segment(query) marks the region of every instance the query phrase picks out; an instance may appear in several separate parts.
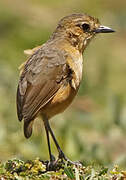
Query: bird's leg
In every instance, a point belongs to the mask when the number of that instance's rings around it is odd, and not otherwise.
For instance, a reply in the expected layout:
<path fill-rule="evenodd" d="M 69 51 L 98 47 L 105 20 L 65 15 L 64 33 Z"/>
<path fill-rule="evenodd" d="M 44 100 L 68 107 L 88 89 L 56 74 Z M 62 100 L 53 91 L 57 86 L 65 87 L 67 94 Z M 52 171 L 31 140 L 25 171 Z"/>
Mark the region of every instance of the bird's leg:
<path fill-rule="evenodd" d="M 51 150 L 50 140 L 49 136 L 49 132 L 48 127 L 46 122 L 48 121 L 44 119 L 45 130 L 46 132 L 48 147 L 49 153 L 50 161 L 46 161 L 45 163 L 46 167 L 46 171 L 50 171 L 54 170 L 55 172 L 56 168 L 56 164 L 55 166 L 56 162 L 55 157 L 52 155 Z"/>
<path fill-rule="evenodd" d="M 47 122 L 48 129 L 51 135 L 56 146 L 59 153 L 59 159 L 63 160 L 61 159 L 63 159 L 69 163 L 74 165 L 81 166 L 82 166 L 82 163 L 80 162 L 74 162 L 67 158 L 62 150 L 59 145 L 57 141 L 51 128 L 48 121 Z"/>
<path fill-rule="evenodd" d="M 50 133 L 55 144 L 59 153 L 59 159 L 62 159 L 67 160 L 66 156 L 65 155 L 61 149 L 57 141 L 51 128 L 49 124 L 48 120 L 46 120 L 46 124 L 47 128 Z"/>
<path fill-rule="evenodd" d="M 49 137 L 48 138 L 49 135 L 49 131 L 51 135 L 54 142 L 59 153 L 58 159 L 64 160 L 63 159 L 69 163 L 72 164 L 77 165 L 81 165 L 80 162 L 74 162 L 70 160 L 66 157 L 64 153 L 60 147 L 57 141 L 51 128 L 49 123 L 48 119 L 45 118 L 44 120 L 45 126 L 46 127 L 48 132 L 47 135 L 47 141 Z M 51 150 L 50 150 L 49 151 L 51 157 L 52 155 L 51 154 Z M 50 146 L 51 145 L 49 145 L 49 150 L 50 148 Z M 51 143 L 47 143 L 49 144 L 50 144 Z"/>
<path fill-rule="evenodd" d="M 50 163 L 51 162 L 55 161 L 55 157 L 53 156 L 51 152 L 51 148 L 49 136 L 49 132 L 47 127 L 45 123 L 45 127 L 47 139 L 48 147 L 50 159 Z"/>

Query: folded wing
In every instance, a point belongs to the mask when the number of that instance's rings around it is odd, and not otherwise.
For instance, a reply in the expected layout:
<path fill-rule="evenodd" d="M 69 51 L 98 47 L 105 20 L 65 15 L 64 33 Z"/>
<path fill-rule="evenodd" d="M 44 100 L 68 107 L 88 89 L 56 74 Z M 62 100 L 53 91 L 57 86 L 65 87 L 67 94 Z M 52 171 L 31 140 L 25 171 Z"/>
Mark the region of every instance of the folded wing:
<path fill-rule="evenodd" d="M 17 92 L 17 110 L 18 118 L 20 121 L 24 118 L 24 126 L 25 136 L 29 138 L 32 132 L 32 123 L 34 119 L 42 107 L 43 107 L 53 98 L 60 87 L 62 82 L 63 78 L 67 76 L 66 65 L 66 59 L 64 55 L 65 54 L 60 51 L 51 49 L 47 51 L 42 48 L 41 50 L 41 48 L 33 54 L 29 59 L 25 65 L 25 66 L 20 78 L 18 87 Z"/>

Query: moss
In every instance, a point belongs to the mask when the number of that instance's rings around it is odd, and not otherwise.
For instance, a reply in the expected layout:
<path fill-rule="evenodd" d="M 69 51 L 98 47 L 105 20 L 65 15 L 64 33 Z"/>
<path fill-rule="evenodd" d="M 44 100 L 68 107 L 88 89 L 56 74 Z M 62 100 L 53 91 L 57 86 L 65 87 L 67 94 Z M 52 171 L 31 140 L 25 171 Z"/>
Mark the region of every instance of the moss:
<path fill-rule="evenodd" d="M 78 165 L 72 165 L 66 162 L 63 163 L 62 167 L 55 171 L 46 171 L 46 162 L 44 162 L 40 161 L 38 158 L 34 160 L 24 161 L 16 159 L 10 160 L 9 160 L 3 164 L 1 162 L 0 165 L 0 180 L 49 180 L 47 179 L 56 180 L 64 180 L 66 179 L 71 180 L 75 179 L 76 180 L 84 180 L 82 179 L 89 180 L 115 180 L 125 180 L 126 176 L 126 171 L 121 171 L 118 166 L 113 167 L 113 169 L 110 169 L 106 167 L 102 167 L 88 166 L 87 167 Z M 62 162 L 58 162 L 60 166 L 60 164 Z"/>

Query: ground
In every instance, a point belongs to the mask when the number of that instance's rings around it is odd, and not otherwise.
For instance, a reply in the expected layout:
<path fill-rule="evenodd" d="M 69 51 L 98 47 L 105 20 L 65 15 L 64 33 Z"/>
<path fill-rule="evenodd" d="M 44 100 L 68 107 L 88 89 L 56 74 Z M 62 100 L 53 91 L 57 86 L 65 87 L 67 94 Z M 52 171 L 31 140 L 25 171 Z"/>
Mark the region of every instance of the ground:
<path fill-rule="evenodd" d="M 8 160 L 6 163 L 2 164 L 1 162 L 0 167 L 0 180 L 44 180 L 48 179 L 53 180 L 79 180 L 126 180 L 126 171 L 121 170 L 116 164 L 116 166 L 112 168 L 96 166 L 95 165 L 87 166 L 87 167 L 79 165 L 72 165 L 66 162 L 65 162 L 59 170 L 55 171 L 47 171 L 46 173 L 46 167 L 44 163 L 38 159 L 28 161 L 24 161 L 16 159 L 12 159 L 14 160 Z M 59 161 L 59 167 L 61 164 L 60 163 Z"/>

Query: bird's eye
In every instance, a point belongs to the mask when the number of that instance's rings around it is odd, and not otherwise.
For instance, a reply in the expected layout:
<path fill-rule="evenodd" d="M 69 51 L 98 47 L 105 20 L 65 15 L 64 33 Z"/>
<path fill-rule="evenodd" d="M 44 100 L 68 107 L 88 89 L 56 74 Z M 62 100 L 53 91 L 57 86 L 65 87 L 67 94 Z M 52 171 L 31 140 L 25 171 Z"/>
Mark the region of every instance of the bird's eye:
<path fill-rule="evenodd" d="M 84 32 L 88 32 L 90 29 L 90 25 L 86 23 L 85 23 L 81 25 L 83 26 L 82 27 L 84 31 Z"/>

